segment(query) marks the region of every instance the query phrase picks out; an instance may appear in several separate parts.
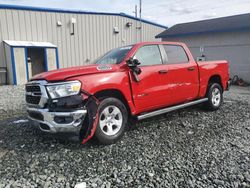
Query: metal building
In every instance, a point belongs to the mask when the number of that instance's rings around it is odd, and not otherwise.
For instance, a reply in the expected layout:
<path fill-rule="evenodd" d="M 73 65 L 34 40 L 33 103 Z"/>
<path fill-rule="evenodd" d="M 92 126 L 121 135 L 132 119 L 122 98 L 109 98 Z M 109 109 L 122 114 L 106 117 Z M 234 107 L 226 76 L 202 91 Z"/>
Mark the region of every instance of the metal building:
<path fill-rule="evenodd" d="M 157 34 L 165 30 L 167 27 L 142 19 L 137 18 L 123 13 L 112 13 L 92 12 L 30 7 L 22 6 L 4 5 L 0 5 L 0 84 L 23 84 L 34 75 L 41 72 L 55 69 L 88 64 L 92 62 L 101 55 L 113 48 L 134 43 L 141 41 L 154 41 Z M 3 74 L 5 69 L 8 74 Z"/>
<path fill-rule="evenodd" d="M 250 14 L 243 14 L 239 15 L 226 17 L 182 24 L 178 24 L 170 28 L 156 36 L 158 38 L 162 38 L 163 41 L 180 41 L 186 43 L 189 47 L 194 57 L 199 59 L 203 55 L 206 60 L 218 60 L 225 59 L 230 62 L 230 77 L 237 75 L 245 81 L 250 83 L 250 21 Z"/>

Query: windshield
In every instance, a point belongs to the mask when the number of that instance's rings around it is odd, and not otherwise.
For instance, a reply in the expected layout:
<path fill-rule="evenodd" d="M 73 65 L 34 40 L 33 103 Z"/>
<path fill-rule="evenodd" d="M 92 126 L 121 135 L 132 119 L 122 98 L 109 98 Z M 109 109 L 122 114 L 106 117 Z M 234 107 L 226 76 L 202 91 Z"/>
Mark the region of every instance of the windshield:
<path fill-rule="evenodd" d="M 103 56 L 98 59 L 95 63 L 98 64 L 118 64 L 122 62 L 122 61 L 126 56 L 130 50 L 133 46 L 131 45 L 132 46 L 127 46 L 114 49 L 110 51 Z"/>

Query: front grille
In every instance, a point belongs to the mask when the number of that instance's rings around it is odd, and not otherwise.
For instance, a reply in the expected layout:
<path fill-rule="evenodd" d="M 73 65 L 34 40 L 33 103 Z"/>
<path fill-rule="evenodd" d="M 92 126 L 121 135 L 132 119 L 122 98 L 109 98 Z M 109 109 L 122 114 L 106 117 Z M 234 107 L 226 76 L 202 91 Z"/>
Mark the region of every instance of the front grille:
<path fill-rule="evenodd" d="M 29 116 L 34 119 L 42 121 L 44 121 L 44 116 L 42 114 L 38 112 L 28 111 Z"/>
<path fill-rule="evenodd" d="M 38 85 L 27 85 L 25 86 L 26 92 L 26 102 L 30 104 L 38 105 L 41 99 L 41 95 L 42 95 L 40 86 Z"/>
<path fill-rule="evenodd" d="M 38 85 L 26 85 L 25 89 L 26 87 L 26 92 L 41 92 L 40 86 Z"/>
<path fill-rule="evenodd" d="M 38 105 L 40 101 L 41 97 L 39 96 L 26 95 L 26 102 L 30 104 L 34 104 Z"/>

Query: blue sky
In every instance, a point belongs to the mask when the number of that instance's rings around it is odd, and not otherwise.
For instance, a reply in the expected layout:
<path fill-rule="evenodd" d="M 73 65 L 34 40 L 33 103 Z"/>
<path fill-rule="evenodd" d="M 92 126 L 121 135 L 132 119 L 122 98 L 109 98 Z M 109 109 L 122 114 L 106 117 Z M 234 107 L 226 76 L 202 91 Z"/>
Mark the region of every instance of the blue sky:
<path fill-rule="evenodd" d="M 246 13 L 250 13 L 250 0 L 207 0 L 205 1 L 199 0 L 142 0 L 143 4 L 142 11 L 142 17 L 157 23 L 169 26 L 171 26 L 178 23 L 182 23 L 200 20 L 227 16 Z M 128 14 L 133 15 L 134 8 L 135 4 L 139 4 L 138 1 L 140 0 L 0 0 L 0 4 L 7 4 L 22 5 L 31 6 L 46 7 L 57 8 L 72 9 L 103 12 L 117 12 L 115 13 L 123 12 Z"/>

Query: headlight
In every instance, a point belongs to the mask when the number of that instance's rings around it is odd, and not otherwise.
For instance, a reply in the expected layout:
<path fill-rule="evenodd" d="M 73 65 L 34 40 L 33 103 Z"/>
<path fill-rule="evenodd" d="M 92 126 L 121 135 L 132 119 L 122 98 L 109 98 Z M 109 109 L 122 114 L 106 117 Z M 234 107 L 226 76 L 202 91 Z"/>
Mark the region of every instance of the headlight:
<path fill-rule="evenodd" d="M 75 95 L 76 95 L 80 92 L 81 86 L 81 82 L 77 81 L 71 81 L 67 82 L 52 84 L 48 84 L 46 87 L 49 94 L 52 99 L 64 97 Z"/>

